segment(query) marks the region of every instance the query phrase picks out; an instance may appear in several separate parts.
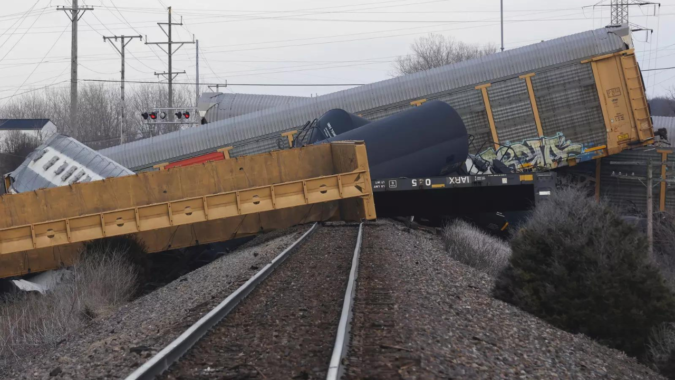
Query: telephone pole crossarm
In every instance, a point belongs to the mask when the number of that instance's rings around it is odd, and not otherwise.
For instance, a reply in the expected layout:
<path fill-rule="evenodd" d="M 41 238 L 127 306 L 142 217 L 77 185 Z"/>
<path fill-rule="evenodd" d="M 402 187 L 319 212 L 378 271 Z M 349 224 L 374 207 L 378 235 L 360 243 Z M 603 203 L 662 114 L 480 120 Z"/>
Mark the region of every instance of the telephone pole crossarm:
<path fill-rule="evenodd" d="M 94 8 L 92 7 L 69 7 L 57 6 L 56 10 L 59 11 L 64 11 L 64 12 L 72 22 L 74 19 L 73 20 L 73 15 L 78 22 L 86 11 L 89 10 L 94 10 Z M 68 13 L 68 11 L 71 11 L 71 14 Z"/>
<path fill-rule="evenodd" d="M 172 74 L 172 79 L 174 79 L 180 74 L 185 74 L 186 72 L 187 71 L 182 71 L 180 72 L 174 72 L 170 73 L 164 72 L 161 73 L 155 72 L 154 75 L 159 76 L 163 76 L 168 79 L 168 75 L 171 74 Z"/>

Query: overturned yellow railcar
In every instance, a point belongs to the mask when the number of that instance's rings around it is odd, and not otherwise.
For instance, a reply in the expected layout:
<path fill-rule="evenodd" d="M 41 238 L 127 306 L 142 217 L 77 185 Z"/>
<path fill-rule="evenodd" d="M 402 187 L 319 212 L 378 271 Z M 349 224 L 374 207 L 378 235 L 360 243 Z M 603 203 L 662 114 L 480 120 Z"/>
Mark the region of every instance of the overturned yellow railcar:
<path fill-rule="evenodd" d="M 114 236 L 131 235 L 142 241 L 149 253 L 226 240 L 309 222 L 335 219 L 350 220 L 372 219 L 376 217 L 365 145 L 357 142 L 341 142 L 261 154 L 92 182 L 39 190 L 0 197 L 0 278 L 48 270 L 72 264 L 78 256 L 84 242 Z"/>

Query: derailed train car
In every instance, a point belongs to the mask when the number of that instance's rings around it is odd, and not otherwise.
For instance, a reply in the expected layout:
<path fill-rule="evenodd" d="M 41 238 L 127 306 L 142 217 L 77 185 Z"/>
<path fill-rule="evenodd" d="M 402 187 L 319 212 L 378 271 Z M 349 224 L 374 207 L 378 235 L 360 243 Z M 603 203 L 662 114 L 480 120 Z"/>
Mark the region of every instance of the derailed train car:
<path fill-rule="evenodd" d="M 467 169 L 475 174 L 492 173 L 495 160 L 517 171 L 544 171 L 613 154 L 638 146 L 651 143 L 653 135 L 644 89 L 634 53 L 629 26 L 604 28 L 564 37 L 468 61 L 326 95 L 307 101 L 290 102 L 284 105 L 212 123 L 103 150 L 103 154 L 135 171 L 152 169 L 155 165 L 182 160 L 230 147 L 229 156 L 235 157 L 288 147 L 301 127 L 329 110 L 339 108 L 371 121 L 375 121 L 431 100 L 441 100 L 452 106 L 464 121 L 470 138 Z"/>

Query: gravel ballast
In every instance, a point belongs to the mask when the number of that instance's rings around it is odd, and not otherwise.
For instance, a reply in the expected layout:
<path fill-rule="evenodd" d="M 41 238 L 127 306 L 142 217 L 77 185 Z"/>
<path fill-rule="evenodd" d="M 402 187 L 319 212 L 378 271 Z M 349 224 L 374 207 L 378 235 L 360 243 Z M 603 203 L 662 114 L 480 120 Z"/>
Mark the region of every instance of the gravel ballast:
<path fill-rule="evenodd" d="M 5 379 L 117 379 L 125 377 L 178 336 L 256 273 L 305 232 L 310 226 L 306 225 L 275 233 L 279 236 L 271 240 L 265 236 L 248 243 L 244 247 L 186 275 L 165 286 L 122 307 L 106 317 L 98 319 L 74 336 L 69 337 L 57 347 L 53 348 L 32 357 L 24 357 L 12 367 L 0 369 L 0 376 Z"/>
<path fill-rule="evenodd" d="M 662 379 L 659 375 L 618 351 L 599 345 L 585 336 L 566 333 L 515 307 L 491 298 L 492 278 L 452 259 L 445 250 L 440 237 L 426 232 L 411 230 L 395 222 L 385 220 L 365 225 L 352 328 L 352 339 L 346 362 L 346 379 Z M 357 226 L 336 226 L 320 228 L 216 328 L 176 365 L 163 376 L 167 379 L 324 379 L 333 345 L 357 234 Z M 169 343 L 251 277 L 310 227 L 301 227 L 262 236 L 237 250 L 101 318 L 53 348 L 45 348 L 37 354 L 20 358 L 13 367 L 0 368 L 0 379 L 119 379 L 125 377 Z"/>
<path fill-rule="evenodd" d="M 292 379 L 314 379 L 325 378 L 335 338 L 358 231 L 358 227 L 321 227 L 262 283 L 230 314 L 164 375 L 164 379 Z"/>
<path fill-rule="evenodd" d="M 386 221 L 365 227 L 353 323 L 351 347 L 349 353 L 346 379 L 495 379 L 500 378 L 559 379 L 660 379 L 659 375 L 618 351 L 601 346 L 584 336 L 566 333 L 506 303 L 494 299 L 489 295 L 494 281 L 489 276 L 451 259 L 444 249 L 440 237 L 423 232 L 409 230 L 400 225 Z"/>

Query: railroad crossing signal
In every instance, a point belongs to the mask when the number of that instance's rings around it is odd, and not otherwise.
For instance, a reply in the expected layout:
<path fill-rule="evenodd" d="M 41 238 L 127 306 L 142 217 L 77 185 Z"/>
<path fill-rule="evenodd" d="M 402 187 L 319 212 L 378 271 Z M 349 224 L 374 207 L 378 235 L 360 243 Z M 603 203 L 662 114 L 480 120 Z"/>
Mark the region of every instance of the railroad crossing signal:
<path fill-rule="evenodd" d="M 175 117 L 176 115 L 177 119 L 180 119 L 184 117 L 185 119 L 189 119 L 190 117 L 190 113 L 189 111 L 185 111 L 183 112 L 179 111 L 175 113 Z"/>
<path fill-rule="evenodd" d="M 142 112 L 141 115 L 146 122 L 146 123 L 150 123 L 157 122 L 164 124 L 194 124 L 194 122 L 190 119 L 192 112 L 199 112 L 195 109 L 175 108 L 155 107 L 155 111 L 149 112 Z M 173 121 L 169 120 L 165 121 L 169 115 L 174 115 L 178 121 Z"/>

